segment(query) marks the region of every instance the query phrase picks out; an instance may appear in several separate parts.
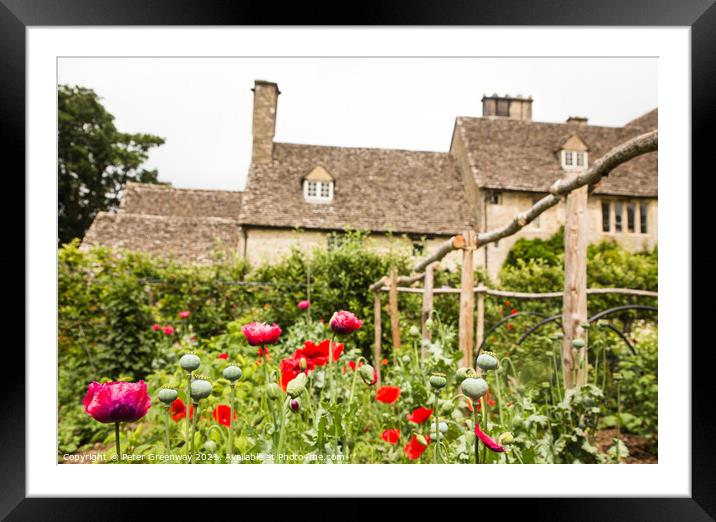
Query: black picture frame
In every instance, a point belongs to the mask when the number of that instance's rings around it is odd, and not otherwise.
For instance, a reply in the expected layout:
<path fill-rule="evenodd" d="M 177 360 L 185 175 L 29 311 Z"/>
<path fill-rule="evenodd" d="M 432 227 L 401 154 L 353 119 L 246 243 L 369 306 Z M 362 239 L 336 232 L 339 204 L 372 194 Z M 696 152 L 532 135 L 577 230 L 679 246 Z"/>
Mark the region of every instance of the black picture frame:
<path fill-rule="evenodd" d="M 333 3 L 322 7 L 302 3 L 154 0 L 0 0 L 0 130 L 7 172 L 25 172 L 25 92 L 26 28 L 30 26 L 207 25 L 293 25 L 297 23 L 339 25 L 369 25 L 684 26 L 691 27 L 692 119 L 692 170 L 708 175 L 707 162 L 712 171 L 710 126 L 716 111 L 716 11 L 713 0 L 636 0 L 523 2 L 516 0 L 481 2 L 421 0 L 346 4 L 342 18 Z M 707 361 L 712 349 L 709 343 L 691 351 L 692 369 L 691 498 L 590 498 L 473 500 L 471 506 L 453 502 L 444 516 L 458 520 L 470 513 L 484 517 L 504 514 L 506 501 L 510 515 L 528 509 L 530 519 L 569 520 L 713 520 L 716 515 L 716 439 L 709 386 L 711 367 Z M 16 347 L 3 350 L 4 367 L 13 370 L 3 372 L 0 399 L 0 516 L 9 520 L 140 520 L 139 512 L 149 516 L 149 509 L 160 507 L 164 519 L 199 505 L 190 499 L 141 500 L 60 498 L 26 498 L 25 367 L 24 352 Z M 381 510 L 381 502 L 371 500 L 368 508 L 359 498 L 342 501 L 340 511 L 348 516 Z M 431 501 L 425 498 L 411 501 L 401 516 L 424 513 Z M 259 508 L 257 500 L 240 500 L 244 516 Z M 305 511 L 307 500 L 292 500 L 291 511 Z M 150 502 L 159 502 L 161 506 L 146 506 Z M 688 393 L 689 383 L 684 383 L 684 394 Z M 212 509 L 221 509 L 212 499 Z M 688 351 L 691 346 L 673 347 Z"/>

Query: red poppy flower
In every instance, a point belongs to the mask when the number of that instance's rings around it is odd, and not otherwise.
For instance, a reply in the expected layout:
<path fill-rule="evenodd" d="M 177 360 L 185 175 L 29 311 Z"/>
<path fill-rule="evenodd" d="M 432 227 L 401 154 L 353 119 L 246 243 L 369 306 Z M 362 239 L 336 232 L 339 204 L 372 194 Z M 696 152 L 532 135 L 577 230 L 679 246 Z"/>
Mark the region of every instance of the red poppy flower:
<path fill-rule="evenodd" d="M 145 416 L 151 406 L 151 402 L 145 382 L 141 380 L 137 382 L 113 382 L 101 383 L 93 382 L 89 384 L 88 389 L 83 401 L 85 412 L 101 423 L 133 422 Z"/>
<path fill-rule="evenodd" d="M 286 390 L 287 384 L 299 374 L 305 372 L 300 367 L 300 350 L 297 350 L 292 357 L 283 359 L 279 364 L 279 369 L 281 373 L 281 385 L 284 390 Z M 316 366 L 307 359 L 306 360 L 306 368 L 305 373 L 307 373 L 309 369 L 312 369 Z"/>
<path fill-rule="evenodd" d="M 166 335 L 170 336 L 174 334 L 174 328 L 171 326 L 167 325 L 163 327 L 162 326 L 162 330 Z"/>
<path fill-rule="evenodd" d="M 430 442 L 430 436 L 425 436 L 424 438 L 427 443 L 428 444 L 424 445 L 418 440 L 417 435 L 414 435 L 410 441 L 405 445 L 404 450 L 405 454 L 409 460 L 413 460 L 418 459 L 427 448 Z"/>
<path fill-rule="evenodd" d="M 229 356 L 229 354 L 227 353 L 222 353 L 217 356 L 218 359 L 228 360 Z"/>
<path fill-rule="evenodd" d="M 258 322 L 253 322 L 246 325 L 242 328 L 242 332 L 251 346 L 262 346 L 276 343 L 282 332 L 280 327 L 276 324 L 270 325 L 266 323 Z"/>
<path fill-rule="evenodd" d="M 190 316 L 190 312 L 187 310 L 186 310 L 179 312 L 179 314 L 178 314 L 181 319 L 185 319 L 189 317 Z"/>
<path fill-rule="evenodd" d="M 407 419 L 412 422 L 419 424 L 425 422 L 431 415 L 433 411 L 432 409 L 428 409 L 424 407 L 420 406 L 412 411 L 411 413 L 407 415 Z"/>
<path fill-rule="evenodd" d="M 491 451 L 500 453 L 505 451 L 504 447 L 491 438 L 481 430 L 478 424 L 476 422 L 475 429 L 475 434 Z"/>
<path fill-rule="evenodd" d="M 388 404 L 392 404 L 399 398 L 400 394 L 400 388 L 396 386 L 384 386 L 376 390 L 375 400 Z"/>
<path fill-rule="evenodd" d="M 489 406 L 494 407 L 497 403 L 492 399 L 490 394 L 490 390 L 488 389 L 486 396 L 485 394 L 485 399 L 487 402 Z M 481 412 L 482 408 L 482 401 L 478 401 L 478 412 Z"/>
<path fill-rule="evenodd" d="M 384 366 L 388 365 L 389 362 L 387 358 L 383 358 L 381 362 L 382 365 Z"/>
<path fill-rule="evenodd" d="M 297 307 L 301 310 L 305 310 L 309 308 L 310 306 L 310 301 L 308 300 L 303 300 L 299 302 L 298 301 Z"/>
<path fill-rule="evenodd" d="M 514 315 L 518 313 L 518 311 L 516 309 L 512 308 L 511 311 L 511 315 Z"/>
<path fill-rule="evenodd" d="M 152 327 L 152 330 L 156 332 L 158 332 L 160 329 L 161 328 L 160 325 L 155 323 Z"/>
<path fill-rule="evenodd" d="M 227 405 L 221 404 L 214 408 L 212 415 L 213 417 L 218 423 L 228 427 L 230 426 L 231 411 L 231 407 Z M 233 419 L 236 420 L 238 415 L 234 411 L 233 415 Z"/>
<path fill-rule="evenodd" d="M 335 333 L 343 335 L 349 335 L 362 327 L 363 322 L 357 318 L 354 314 L 348 311 L 338 311 L 331 317 L 330 324 L 331 328 Z"/>
<path fill-rule="evenodd" d="M 514 327 L 512 323 L 508 323 L 507 326 L 508 330 L 514 330 Z"/>
<path fill-rule="evenodd" d="M 177 399 L 172 402 L 170 409 L 170 414 L 175 422 L 177 422 L 182 419 L 186 417 L 186 405 L 181 399 Z M 190 419 L 192 419 L 194 414 L 194 410 L 193 405 L 190 405 Z"/>
<path fill-rule="evenodd" d="M 399 429 L 387 429 L 382 432 L 381 437 L 384 441 L 394 445 L 399 441 L 401 433 Z"/>
<path fill-rule="evenodd" d="M 330 339 L 326 339 L 316 345 L 313 341 L 308 340 L 304 342 L 304 348 L 296 352 L 295 357 L 298 352 L 315 366 L 322 366 L 328 363 Z M 340 343 L 334 342 L 332 346 L 332 358 L 334 362 L 340 357 L 344 349 L 344 344 Z"/>
<path fill-rule="evenodd" d="M 474 412 L 474 408 L 473 401 L 468 397 L 466 397 L 466 401 L 468 409 L 470 412 Z"/>

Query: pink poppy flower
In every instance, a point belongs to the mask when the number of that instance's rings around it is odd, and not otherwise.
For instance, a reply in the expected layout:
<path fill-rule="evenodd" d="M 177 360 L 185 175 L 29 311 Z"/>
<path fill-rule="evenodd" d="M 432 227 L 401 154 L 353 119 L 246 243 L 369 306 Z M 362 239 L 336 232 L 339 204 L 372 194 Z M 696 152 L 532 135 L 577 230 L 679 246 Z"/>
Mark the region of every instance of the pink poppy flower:
<path fill-rule="evenodd" d="M 174 329 L 172 326 L 166 325 L 162 328 L 163 333 L 169 336 L 173 335 L 175 330 Z"/>
<path fill-rule="evenodd" d="M 309 308 L 310 306 L 310 301 L 308 300 L 303 300 L 299 302 L 298 301 L 297 307 L 301 310 L 305 310 Z"/>
<path fill-rule="evenodd" d="M 261 322 L 253 322 L 246 325 L 242 328 L 242 332 L 251 346 L 262 346 L 276 343 L 282 332 L 281 328 L 276 324 L 271 325 Z"/>
<path fill-rule="evenodd" d="M 189 317 L 190 315 L 190 311 L 186 310 L 179 312 L 179 316 L 181 319 L 185 319 Z"/>
<path fill-rule="evenodd" d="M 148 394 L 145 382 L 141 380 L 137 382 L 114 382 L 102 383 L 92 382 L 89 386 L 83 401 L 85 411 L 96 420 L 103 423 L 128 422 L 135 422 L 146 415 L 151 405 L 151 400 Z"/>
<path fill-rule="evenodd" d="M 160 329 L 161 328 L 160 325 L 155 323 L 152 327 L 152 330 L 156 332 L 158 332 Z"/>
<path fill-rule="evenodd" d="M 475 429 L 475 434 L 491 451 L 500 453 L 505 451 L 505 448 L 482 431 L 476 422 Z"/>
<path fill-rule="evenodd" d="M 336 333 L 342 335 L 349 335 L 362 327 L 363 322 L 357 318 L 354 314 L 348 311 L 339 311 L 334 314 L 331 319 L 330 322 L 331 329 Z"/>

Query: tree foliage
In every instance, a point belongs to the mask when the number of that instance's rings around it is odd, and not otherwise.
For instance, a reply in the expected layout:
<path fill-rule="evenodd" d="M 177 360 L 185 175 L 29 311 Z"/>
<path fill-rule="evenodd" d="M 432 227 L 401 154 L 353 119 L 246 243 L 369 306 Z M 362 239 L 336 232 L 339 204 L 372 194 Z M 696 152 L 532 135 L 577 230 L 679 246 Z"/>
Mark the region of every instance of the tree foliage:
<path fill-rule="evenodd" d="M 75 238 L 82 238 L 99 211 L 111 210 L 118 206 L 121 193 L 127 181 L 134 181 L 146 183 L 158 183 L 156 168 L 151 170 L 141 167 L 148 157 L 149 150 L 164 143 L 163 138 L 149 134 L 133 134 L 118 131 L 114 123 L 114 116 L 107 111 L 94 91 L 85 87 L 62 85 L 58 89 L 58 199 L 59 243 L 64 244 Z"/>

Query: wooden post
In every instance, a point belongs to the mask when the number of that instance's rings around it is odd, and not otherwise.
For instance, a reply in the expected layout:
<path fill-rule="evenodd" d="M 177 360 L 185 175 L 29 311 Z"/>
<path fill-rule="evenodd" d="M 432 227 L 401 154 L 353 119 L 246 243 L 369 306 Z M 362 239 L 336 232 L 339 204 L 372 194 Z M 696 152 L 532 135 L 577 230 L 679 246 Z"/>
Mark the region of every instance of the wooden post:
<path fill-rule="evenodd" d="M 474 231 L 470 230 L 462 234 L 465 240 L 465 245 L 463 248 L 463 257 L 461 279 L 459 330 L 459 346 L 463 354 L 463 366 L 472 367 L 473 341 L 474 291 L 474 267 L 473 262 L 474 252 L 476 248 L 476 239 Z"/>
<path fill-rule="evenodd" d="M 475 348 L 475 354 L 481 345 L 484 339 L 484 328 L 485 306 L 485 297 L 487 288 L 481 283 L 476 290 L 477 294 L 477 316 Z M 474 367 L 474 364 L 471 360 L 471 367 Z"/>
<path fill-rule="evenodd" d="M 380 386 L 381 378 L 381 357 L 382 329 L 381 312 L 382 307 L 381 303 L 380 290 L 374 291 L 374 352 L 373 356 L 374 360 L 374 368 L 377 374 L 377 385 Z"/>
<path fill-rule="evenodd" d="M 393 355 L 395 358 L 400 347 L 401 343 L 400 332 L 400 324 L 398 304 L 397 277 L 397 269 L 392 269 L 390 273 L 389 302 L 389 309 L 391 322 L 392 340 L 393 345 L 392 350 Z"/>
<path fill-rule="evenodd" d="M 588 187 L 584 186 L 569 193 L 566 199 L 566 212 L 565 235 L 563 314 L 562 321 L 564 334 L 562 352 L 563 371 L 565 387 L 569 388 L 586 383 L 588 371 L 586 355 L 586 347 L 577 350 L 573 348 L 572 341 L 576 338 L 584 338 L 584 331 L 580 324 L 587 319 L 587 205 Z"/>
<path fill-rule="evenodd" d="M 426 323 L 431 316 L 433 309 L 433 297 L 434 275 L 434 265 L 432 264 L 425 268 L 422 308 L 421 322 L 422 334 L 422 338 L 429 341 L 431 338 L 431 331 L 427 328 Z M 425 358 L 425 349 L 421 348 L 421 358 Z"/>

